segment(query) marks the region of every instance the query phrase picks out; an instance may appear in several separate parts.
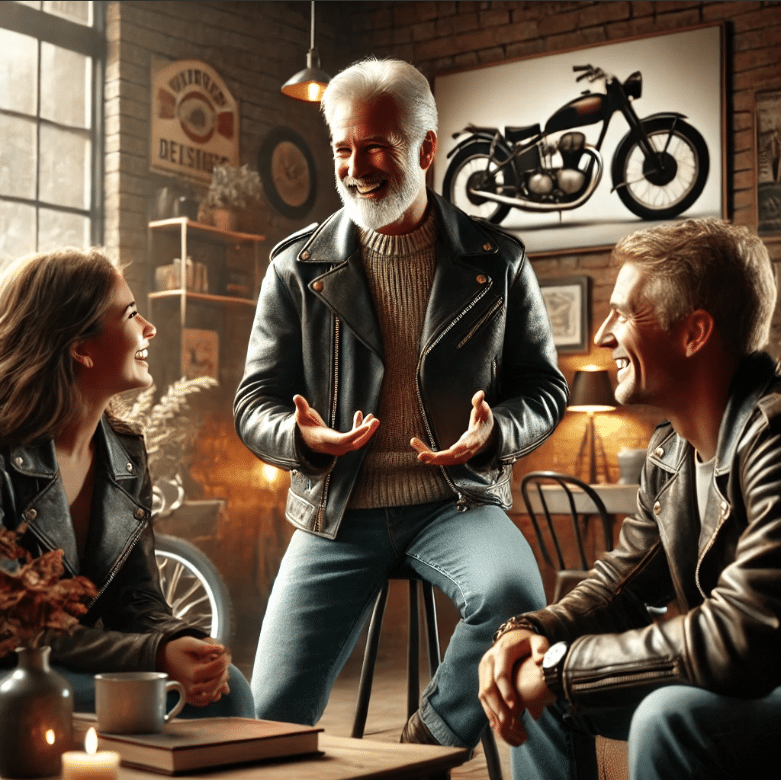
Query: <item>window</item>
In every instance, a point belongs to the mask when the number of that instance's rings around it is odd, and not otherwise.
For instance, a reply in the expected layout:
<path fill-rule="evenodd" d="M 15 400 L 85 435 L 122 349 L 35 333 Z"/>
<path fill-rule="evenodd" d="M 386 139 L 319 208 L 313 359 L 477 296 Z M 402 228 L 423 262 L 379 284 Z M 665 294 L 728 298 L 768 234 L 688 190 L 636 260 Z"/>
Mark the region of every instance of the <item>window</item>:
<path fill-rule="evenodd" d="M 102 243 L 102 120 L 104 53 L 104 3 L 57 0 L 0 3 L 0 158 L 0 267 L 15 257 L 64 246 L 83 248 Z"/>

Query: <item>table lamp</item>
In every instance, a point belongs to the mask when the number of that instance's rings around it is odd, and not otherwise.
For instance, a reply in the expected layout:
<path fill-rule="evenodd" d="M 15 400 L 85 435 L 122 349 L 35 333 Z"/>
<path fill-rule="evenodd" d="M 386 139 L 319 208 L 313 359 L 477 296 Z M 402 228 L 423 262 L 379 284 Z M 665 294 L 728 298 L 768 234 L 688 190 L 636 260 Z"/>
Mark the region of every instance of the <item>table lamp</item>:
<path fill-rule="evenodd" d="M 572 384 L 569 411 L 584 412 L 588 414 L 588 423 L 576 458 L 576 472 L 579 477 L 584 469 L 584 464 L 588 459 L 588 482 L 594 484 L 601 469 L 607 482 L 607 465 L 603 442 L 595 427 L 594 413 L 611 411 L 617 408 L 607 370 L 592 365 L 576 371 Z"/>

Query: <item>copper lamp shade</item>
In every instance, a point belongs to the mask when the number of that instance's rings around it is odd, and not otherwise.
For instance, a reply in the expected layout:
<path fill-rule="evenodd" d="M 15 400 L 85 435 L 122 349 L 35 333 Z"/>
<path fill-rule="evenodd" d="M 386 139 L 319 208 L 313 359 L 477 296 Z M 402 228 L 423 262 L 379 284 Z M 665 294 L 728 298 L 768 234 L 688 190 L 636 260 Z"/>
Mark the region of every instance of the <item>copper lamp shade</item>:
<path fill-rule="evenodd" d="M 327 86 L 330 81 L 330 77 L 320 67 L 319 55 L 315 46 L 314 17 L 314 0 L 311 1 L 311 17 L 310 48 L 307 54 L 307 67 L 297 73 L 286 82 L 281 88 L 282 93 L 290 97 L 306 102 L 320 102 Z"/>

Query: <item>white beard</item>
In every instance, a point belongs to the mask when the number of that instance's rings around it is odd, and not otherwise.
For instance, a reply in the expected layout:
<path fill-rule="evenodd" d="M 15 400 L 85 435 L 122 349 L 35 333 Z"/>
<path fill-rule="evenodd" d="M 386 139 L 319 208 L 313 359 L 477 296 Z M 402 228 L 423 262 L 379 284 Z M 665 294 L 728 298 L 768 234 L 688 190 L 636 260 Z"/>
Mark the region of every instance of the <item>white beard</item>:
<path fill-rule="evenodd" d="M 347 177 L 343 180 L 336 176 L 337 190 L 349 217 L 357 225 L 367 230 L 377 231 L 400 219 L 416 198 L 420 190 L 420 183 L 415 175 L 418 153 L 412 144 L 406 155 L 406 159 L 398 175 L 387 179 L 388 185 L 386 194 L 380 199 L 362 199 L 354 186 L 359 182 L 367 187 L 373 183 L 377 184 L 386 179 L 386 174 L 373 174 L 360 179 Z"/>

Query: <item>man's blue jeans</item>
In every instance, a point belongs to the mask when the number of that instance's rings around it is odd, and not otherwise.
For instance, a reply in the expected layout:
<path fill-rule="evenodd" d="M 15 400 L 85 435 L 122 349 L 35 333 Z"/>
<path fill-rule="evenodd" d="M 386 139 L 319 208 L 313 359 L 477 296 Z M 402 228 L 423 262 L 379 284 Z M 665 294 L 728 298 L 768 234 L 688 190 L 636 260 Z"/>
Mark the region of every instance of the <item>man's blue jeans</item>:
<path fill-rule="evenodd" d="M 505 513 L 495 506 L 478 506 L 459 513 L 454 500 L 398 508 L 353 510 L 345 514 L 337 539 L 329 540 L 296 530 L 280 566 L 262 626 L 252 678 L 257 717 L 315 725 L 326 706 L 332 686 L 355 645 L 380 588 L 392 570 L 402 564 L 445 592 L 462 614 L 437 673 L 421 697 L 421 717 L 436 739 L 446 745 L 473 747 L 487 722 L 478 699 L 478 665 L 500 623 L 512 615 L 544 606 L 545 599 L 541 578 L 530 545 Z"/>
<path fill-rule="evenodd" d="M 613 710 L 570 721 L 575 729 L 549 711 L 537 724 L 525 718 L 529 738 L 524 746 L 512 749 L 512 767 L 514 780 L 529 780 L 540 778 L 547 780 L 589 780 L 597 776 L 587 760 L 574 764 L 575 747 L 583 758 L 586 731 L 617 739 L 628 739 L 629 780 L 740 780 L 746 777 L 764 777 L 781 767 L 781 741 L 778 736 L 781 719 L 781 687 L 764 697 L 751 699 L 725 696 L 694 687 L 674 685 L 657 689 L 644 698 L 635 709 Z M 559 757 L 552 763 L 549 758 L 557 752 Z"/>
<path fill-rule="evenodd" d="M 186 704 L 178 717 L 187 718 L 216 717 L 239 717 L 254 718 L 254 711 L 250 687 L 246 679 L 237 667 L 230 665 L 229 670 L 229 683 L 230 693 L 222 696 L 219 700 L 204 707 L 198 707 Z M 64 677 L 73 687 L 75 712 L 95 712 L 95 696 L 94 673 L 81 672 L 59 666 L 52 666 L 53 670 Z M 176 693 L 169 693 L 169 709 L 176 700 Z"/>

